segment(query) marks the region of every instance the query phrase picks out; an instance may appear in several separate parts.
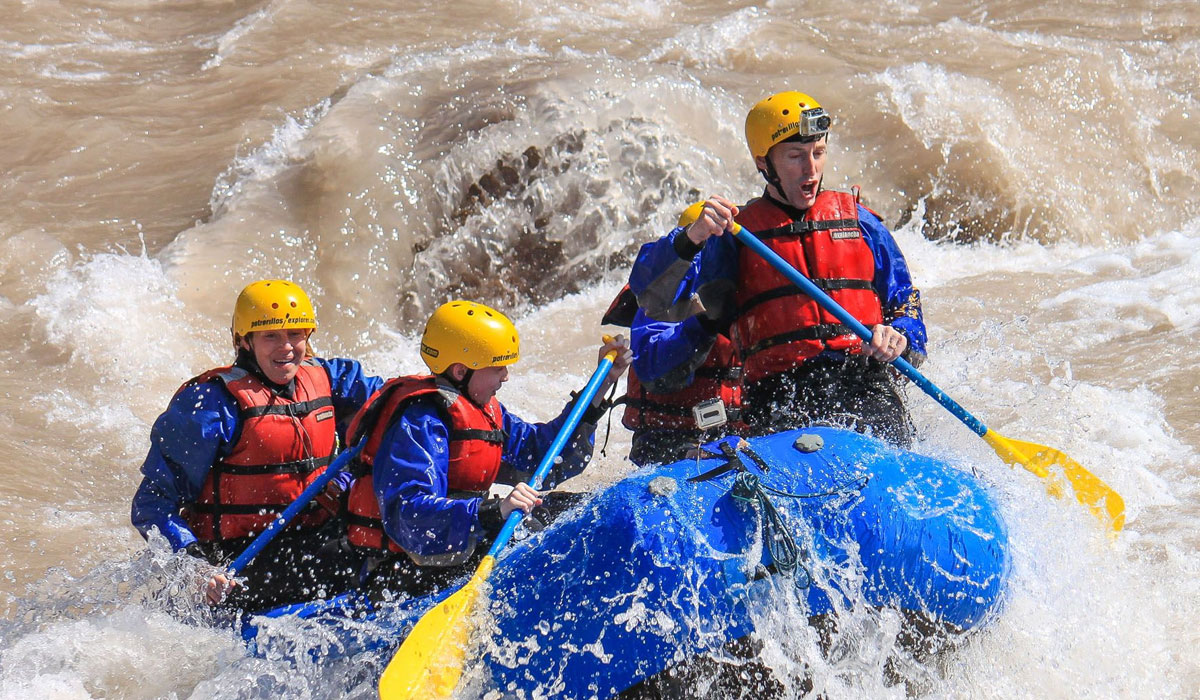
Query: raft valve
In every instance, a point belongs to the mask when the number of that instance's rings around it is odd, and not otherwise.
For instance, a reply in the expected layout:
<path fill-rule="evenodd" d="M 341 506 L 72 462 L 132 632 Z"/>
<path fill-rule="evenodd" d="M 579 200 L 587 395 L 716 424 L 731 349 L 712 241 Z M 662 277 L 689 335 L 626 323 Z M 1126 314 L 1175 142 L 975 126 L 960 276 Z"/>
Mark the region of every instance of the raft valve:
<path fill-rule="evenodd" d="M 808 434 L 803 434 L 796 439 L 793 445 L 795 449 L 803 453 L 810 453 L 815 452 L 823 448 L 824 444 L 823 438 L 818 435 Z"/>

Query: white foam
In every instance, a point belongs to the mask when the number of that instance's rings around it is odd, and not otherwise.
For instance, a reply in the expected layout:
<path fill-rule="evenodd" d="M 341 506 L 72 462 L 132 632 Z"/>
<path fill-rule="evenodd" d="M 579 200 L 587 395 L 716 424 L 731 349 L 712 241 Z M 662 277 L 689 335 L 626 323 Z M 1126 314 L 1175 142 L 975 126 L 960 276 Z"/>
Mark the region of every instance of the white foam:
<path fill-rule="evenodd" d="M 41 629 L 13 639 L 0 654 L 0 664 L 5 670 L 0 679 L 0 698 L 60 698 L 65 699 L 119 696 L 132 699 L 170 696 L 216 674 L 232 658 L 243 653 L 228 631 L 183 624 L 162 612 L 135 605 L 130 605 L 80 619 L 54 622 Z"/>
<path fill-rule="evenodd" d="M 47 340 L 71 355 L 65 371 L 74 376 L 71 385 L 91 387 L 86 391 L 52 389 L 42 395 L 43 406 L 52 420 L 64 420 L 100 434 L 144 429 L 132 416 L 162 402 L 159 398 L 209 360 L 214 349 L 210 342 L 214 337 L 206 318 L 198 321 L 176 296 L 177 287 L 159 262 L 144 255 L 105 253 L 88 258 L 71 267 L 58 270 L 47 284 L 45 292 L 30 302 L 44 326 Z"/>

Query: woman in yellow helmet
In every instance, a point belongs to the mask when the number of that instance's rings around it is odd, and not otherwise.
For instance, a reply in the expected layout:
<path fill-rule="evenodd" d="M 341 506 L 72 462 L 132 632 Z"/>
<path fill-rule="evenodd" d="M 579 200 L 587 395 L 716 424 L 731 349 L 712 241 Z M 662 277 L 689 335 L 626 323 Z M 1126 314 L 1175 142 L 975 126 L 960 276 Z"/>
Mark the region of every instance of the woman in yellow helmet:
<path fill-rule="evenodd" d="M 751 431 L 761 433 L 818 422 L 834 422 L 872 433 L 906 446 L 912 439 L 912 423 L 885 364 L 903 354 L 916 365 L 924 358 L 926 335 L 919 294 L 913 286 L 904 257 L 879 217 L 858 202 L 857 194 L 822 189 L 831 117 L 812 97 L 800 92 L 782 92 L 758 102 L 746 117 L 746 140 L 755 164 L 767 183 L 762 196 L 741 208 L 721 195 L 708 198 L 694 222 L 643 248 L 630 275 L 630 288 L 649 317 L 674 324 L 644 344 L 657 350 L 654 357 L 637 356 L 637 371 L 644 382 L 674 376 L 698 364 L 691 356 L 702 351 L 705 333 L 725 332 L 735 341 L 742 363 L 743 415 Z M 816 283 L 874 333 L 867 344 L 753 252 L 739 247 L 730 232 L 735 221 L 757 234 L 775 252 Z M 736 312 L 730 321 L 702 312 L 684 320 L 677 313 L 679 302 L 693 298 L 726 297 Z"/>
<path fill-rule="evenodd" d="M 367 376 L 355 360 L 314 358 L 307 341 L 317 325 L 311 301 L 300 287 L 285 280 L 264 280 L 247 285 L 236 301 L 231 330 L 237 358 L 231 366 L 211 370 L 185 382 L 153 427 L 149 453 L 142 467 L 143 479 L 133 501 L 131 521 L 145 537 L 155 530 L 173 546 L 221 566 L 235 557 L 327 467 L 347 421 L 383 383 L 380 378 Z M 352 586 L 358 562 L 339 549 L 340 525 L 328 523 L 350 478 L 347 474 L 307 511 L 302 513 L 242 573 L 244 584 L 233 588 L 225 575 L 216 573 L 206 586 L 207 601 L 247 610 L 257 610 L 331 594 Z"/>
<path fill-rule="evenodd" d="M 532 424 L 509 412 L 495 397 L 520 354 L 518 331 L 507 317 L 494 309 L 471 301 L 452 301 L 438 308 L 428 322 L 421 340 L 420 356 L 433 374 L 392 378 L 355 418 L 350 430 L 353 440 L 365 435 L 368 441 L 357 459 L 348 507 L 348 540 L 369 557 L 367 590 L 418 593 L 438 586 L 462 573 L 480 545 L 491 541 L 514 508 L 528 512 L 542 503 L 542 496 L 521 481 L 534 470 L 568 414 L 570 405 L 554 421 Z M 612 368 L 546 482 L 550 486 L 581 472 L 591 456 L 593 427 L 608 407 L 600 399 L 628 367 L 631 357 L 622 337 L 602 345 L 600 356 L 615 348 L 619 351 Z M 486 498 L 490 487 L 495 483 L 518 484 L 503 500 Z"/>

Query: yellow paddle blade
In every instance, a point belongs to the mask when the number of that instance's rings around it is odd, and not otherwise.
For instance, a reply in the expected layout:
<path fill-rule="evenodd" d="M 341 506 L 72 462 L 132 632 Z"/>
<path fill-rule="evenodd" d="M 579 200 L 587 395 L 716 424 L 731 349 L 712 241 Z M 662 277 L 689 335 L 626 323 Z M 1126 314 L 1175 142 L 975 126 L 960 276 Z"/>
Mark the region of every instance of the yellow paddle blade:
<path fill-rule="evenodd" d="M 1047 480 L 1047 492 L 1056 497 L 1064 497 L 1066 485 L 1073 490 L 1078 501 L 1089 507 L 1095 516 L 1110 526 L 1114 532 L 1122 530 L 1124 523 L 1124 503 L 1121 496 L 1077 462 L 1060 451 L 1040 444 L 1012 439 L 1000 435 L 989 429 L 983 437 L 1002 459 L 1011 464 L 1021 466 L 1038 476 Z M 1059 473 L 1066 478 L 1067 484 L 1063 484 Z"/>
<path fill-rule="evenodd" d="M 419 700 L 450 697 L 460 680 L 472 633 L 471 614 L 481 590 L 491 572 L 495 562 L 493 556 L 485 556 L 471 579 L 459 590 L 425 614 L 414 627 L 390 661 L 380 680 L 379 693 L 381 700 Z"/>

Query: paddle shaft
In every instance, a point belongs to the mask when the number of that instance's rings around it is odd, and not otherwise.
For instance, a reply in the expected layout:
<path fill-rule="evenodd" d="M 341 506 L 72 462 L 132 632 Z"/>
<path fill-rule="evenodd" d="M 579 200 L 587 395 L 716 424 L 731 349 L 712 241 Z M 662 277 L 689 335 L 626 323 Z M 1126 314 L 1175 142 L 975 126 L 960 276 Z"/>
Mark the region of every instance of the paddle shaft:
<path fill-rule="evenodd" d="M 353 457 L 357 455 L 365 443 L 364 439 L 357 445 L 342 452 L 329 467 L 298 496 L 227 568 L 231 576 L 238 573 L 254 559 L 290 522 L 299 512 L 306 508 L 309 504 L 337 474 L 341 472 Z"/>
<path fill-rule="evenodd" d="M 599 387 L 610 370 L 616 355 L 616 351 L 611 351 L 602 358 L 596 370 L 579 396 L 555 438 L 527 483 L 535 490 L 539 490 L 543 481 L 561 452 L 567 441 L 573 434 L 582 417 L 598 391 Z M 513 509 L 489 550 L 487 555 L 494 558 L 504 547 L 515 531 L 517 525 L 525 513 L 519 509 Z"/>
<path fill-rule="evenodd" d="M 822 290 L 767 246 L 750 231 L 735 223 L 733 228 L 738 240 L 762 257 L 789 280 L 850 328 L 865 342 L 870 342 L 873 335 L 871 331 Z M 985 436 L 988 432 L 987 426 L 929 380 L 901 356 L 892 361 L 893 365 L 972 430 L 980 436 Z"/>

